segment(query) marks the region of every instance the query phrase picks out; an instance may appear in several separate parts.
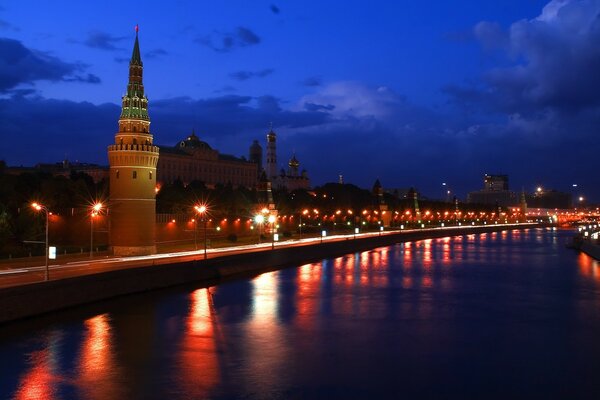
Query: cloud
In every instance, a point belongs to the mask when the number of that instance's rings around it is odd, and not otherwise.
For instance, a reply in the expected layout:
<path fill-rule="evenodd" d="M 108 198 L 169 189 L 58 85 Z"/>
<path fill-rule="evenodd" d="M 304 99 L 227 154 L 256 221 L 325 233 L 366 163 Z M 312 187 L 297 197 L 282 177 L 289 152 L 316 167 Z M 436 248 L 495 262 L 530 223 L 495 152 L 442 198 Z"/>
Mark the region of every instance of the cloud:
<path fill-rule="evenodd" d="M 600 73 L 600 48 L 598 44 L 600 40 L 600 2 L 581 0 L 553 0 L 548 3 L 536 19 L 515 21 L 506 31 L 498 23 L 484 21 L 477 24 L 474 29 L 474 34 L 484 49 L 497 51 L 504 56 L 502 61 L 485 73 L 478 87 L 451 87 L 446 91 L 458 101 L 479 101 L 490 110 L 505 113 L 517 112 L 523 115 L 533 115 L 547 109 L 565 112 L 576 112 L 600 105 Z"/>
<path fill-rule="evenodd" d="M 21 30 L 14 25 L 4 20 L 1 20 L 0 18 L 0 30 L 8 30 L 19 31 Z"/>
<path fill-rule="evenodd" d="M 33 165 L 39 162 L 56 162 L 64 158 L 65 154 L 71 159 L 77 159 L 83 161 L 104 163 L 104 157 L 98 157 L 111 141 L 110 132 L 114 132 L 121 108 L 114 104 L 95 105 L 85 102 L 80 103 L 62 100 L 47 99 L 37 96 L 14 95 L 7 99 L 0 99 L 0 118 L 3 122 L 3 136 L 6 140 L 0 142 L 0 152 L 10 165 Z M 85 126 L 85 139 L 81 133 L 81 126 Z"/>
<path fill-rule="evenodd" d="M 234 87 L 230 85 L 226 85 L 221 88 L 213 91 L 213 93 L 228 93 L 235 92 L 237 89 Z"/>
<path fill-rule="evenodd" d="M 125 37 L 116 37 L 109 34 L 105 32 L 97 31 L 88 32 L 88 36 L 83 43 L 85 45 L 88 47 L 97 49 L 113 51 L 116 50 L 122 50 L 116 46 L 120 42 L 127 38 Z"/>
<path fill-rule="evenodd" d="M 0 93 L 4 93 L 22 84 L 32 84 L 36 81 L 73 81 L 91 83 L 97 83 L 101 80 L 96 76 L 92 74 L 81 75 L 87 67 L 85 65 L 76 63 L 68 63 L 46 53 L 30 49 L 26 47 L 20 42 L 16 40 L 4 38 L 0 38 Z"/>
<path fill-rule="evenodd" d="M 275 14 L 279 14 L 280 12 L 280 8 L 273 4 L 271 4 L 269 8 L 270 8 L 271 12 Z"/>
<path fill-rule="evenodd" d="M 312 76 L 314 77 L 309 77 L 300 82 L 301 84 L 302 85 L 308 87 L 314 87 L 321 86 L 322 84 L 321 78 Z"/>
<path fill-rule="evenodd" d="M 101 79 L 97 76 L 89 73 L 85 75 L 77 75 L 71 78 L 65 78 L 64 81 L 67 82 L 81 82 L 86 83 L 97 84 L 101 83 Z"/>
<path fill-rule="evenodd" d="M 256 45 L 261 42 L 261 38 L 251 30 L 249 28 L 238 26 L 234 32 L 226 33 L 218 32 L 216 31 L 207 36 L 197 38 L 195 42 L 205 46 L 217 52 L 229 52 L 237 48 L 241 48 Z"/>
<path fill-rule="evenodd" d="M 391 114 L 398 104 L 406 101 L 403 97 L 398 95 L 388 88 L 384 86 L 372 87 L 356 81 L 341 81 L 332 83 L 322 88 L 315 93 L 303 97 L 299 103 L 299 108 L 304 108 L 306 104 L 326 104 L 336 106 L 333 115 L 340 117 L 345 117 L 349 116 L 358 117 L 384 117 Z"/>
<path fill-rule="evenodd" d="M 257 71 L 237 71 L 229 74 L 230 78 L 240 81 L 245 81 L 254 78 L 262 78 L 272 74 L 275 70 L 270 68 L 269 69 L 265 69 Z"/>
<path fill-rule="evenodd" d="M 165 50 L 161 48 L 157 48 L 146 52 L 143 52 L 143 57 L 153 59 L 153 58 L 157 58 L 163 56 L 168 55 L 168 52 Z"/>
<path fill-rule="evenodd" d="M 331 111 L 335 109 L 335 106 L 331 104 L 325 105 L 316 104 L 312 103 L 304 103 L 304 109 L 305 109 L 309 111 Z"/>

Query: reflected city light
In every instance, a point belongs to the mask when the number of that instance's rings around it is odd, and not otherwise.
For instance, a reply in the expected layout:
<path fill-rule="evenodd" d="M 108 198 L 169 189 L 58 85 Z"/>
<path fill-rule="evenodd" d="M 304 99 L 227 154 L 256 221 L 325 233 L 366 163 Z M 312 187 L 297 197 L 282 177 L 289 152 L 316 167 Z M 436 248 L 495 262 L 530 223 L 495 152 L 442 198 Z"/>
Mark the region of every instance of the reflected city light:
<path fill-rule="evenodd" d="M 214 326 L 216 325 L 215 314 L 212 310 L 212 303 L 210 289 L 202 288 L 191 292 L 189 312 L 186 322 L 186 333 L 181 343 L 179 357 L 179 382 L 182 392 L 186 393 L 189 398 L 207 398 L 212 388 L 220 382 L 219 367 L 219 360 L 217 352 L 217 340 Z"/>
<path fill-rule="evenodd" d="M 57 351 L 58 339 L 56 333 L 51 333 L 47 340 L 42 350 L 35 351 L 28 355 L 28 362 L 30 368 L 20 379 L 19 385 L 13 398 L 16 400 L 49 400 L 58 399 L 57 391 L 58 379 L 55 375 L 55 369 L 57 368 L 56 351 Z"/>
<path fill-rule="evenodd" d="M 118 375 L 118 370 L 114 364 L 114 358 L 112 346 L 111 329 L 109 322 L 109 318 L 107 314 L 103 314 L 89 319 L 84 322 L 86 333 L 82 345 L 79 366 L 79 379 L 81 392 L 84 398 L 89 399 L 107 399 L 119 397 L 118 386 L 118 380 L 112 378 Z"/>
<path fill-rule="evenodd" d="M 593 258 L 584 253 L 579 253 L 577 261 L 579 267 L 579 271 L 581 275 L 588 278 L 592 278 L 595 280 L 600 281 L 600 263 Z"/>

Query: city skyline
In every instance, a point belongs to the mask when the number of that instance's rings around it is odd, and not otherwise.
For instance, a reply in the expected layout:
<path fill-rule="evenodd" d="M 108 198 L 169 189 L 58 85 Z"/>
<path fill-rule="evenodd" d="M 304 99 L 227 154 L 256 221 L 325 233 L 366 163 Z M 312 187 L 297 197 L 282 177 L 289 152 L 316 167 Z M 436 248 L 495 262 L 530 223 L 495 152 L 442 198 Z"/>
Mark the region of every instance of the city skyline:
<path fill-rule="evenodd" d="M 268 2 L 201 5 L 181 1 L 168 10 L 150 5 L 113 15 L 117 2 L 102 10 L 66 1 L 32 8 L 25 3 L 5 5 L 0 11 L 0 115 L 7 139 L 0 147 L 0 158 L 13 165 L 55 162 L 65 158 L 108 165 L 105 150 L 117 130 L 118 105 L 125 81 L 122 73 L 129 59 L 135 24 L 139 24 L 153 132 L 157 145 L 172 145 L 194 129 L 199 137 L 225 153 L 248 156 L 248 148 L 255 138 L 263 144 L 269 122 L 274 122 L 282 164 L 296 152 L 316 184 L 335 181 L 340 173 L 346 181 L 368 188 L 377 177 L 385 187 L 416 186 L 428 196 L 439 198 L 446 185 L 461 196 L 480 186 L 483 173 L 505 173 L 511 176 L 511 189 L 532 191 L 538 185 L 570 192 L 574 183 L 579 191 L 597 201 L 599 193 L 594 181 L 594 158 L 599 146 L 594 139 L 600 117 L 598 106 L 600 83 L 592 74 L 600 63 L 600 49 L 594 48 L 599 1 L 506 2 L 500 5 L 464 1 L 457 5 L 436 5 L 437 17 L 425 6 L 402 6 L 375 2 L 367 9 L 352 1 L 344 9 L 310 2 L 301 6 Z M 64 27 L 56 27 L 48 14 L 64 16 Z"/>

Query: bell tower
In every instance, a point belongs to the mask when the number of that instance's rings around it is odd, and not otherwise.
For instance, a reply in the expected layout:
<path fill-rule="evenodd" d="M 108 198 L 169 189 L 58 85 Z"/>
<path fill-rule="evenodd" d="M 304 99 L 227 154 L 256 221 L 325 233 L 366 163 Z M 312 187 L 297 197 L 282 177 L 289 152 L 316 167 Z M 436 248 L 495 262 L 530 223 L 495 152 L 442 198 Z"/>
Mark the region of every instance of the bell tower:
<path fill-rule="evenodd" d="M 136 25 L 136 34 L 133 51 L 129 66 L 129 80 L 126 93 L 122 98 L 122 110 L 118 124 L 118 131 L 115 135 L 115 144 L 108 146 L 108 155 L 110 167 L 110 245 L 115 255 L 143 255 L 156 253 L 155 238 L 155 204 L 156 170 L 159 154 L 159 148 L 153 145 L 153 136 L 149 131 L 148 100 L 144 93 L 143 78 L 143 65 L 140 54 L 138 36 L 138 29 Z"/>
<path fill-rule="evenodd" d="M 274 132 L 271 124 L 270 130 L 267 134 L 267 143 L 266 166 L 266 173 L 269 180 L 277 179 L 277 167 L 276 144 L 276 133 Z"/>

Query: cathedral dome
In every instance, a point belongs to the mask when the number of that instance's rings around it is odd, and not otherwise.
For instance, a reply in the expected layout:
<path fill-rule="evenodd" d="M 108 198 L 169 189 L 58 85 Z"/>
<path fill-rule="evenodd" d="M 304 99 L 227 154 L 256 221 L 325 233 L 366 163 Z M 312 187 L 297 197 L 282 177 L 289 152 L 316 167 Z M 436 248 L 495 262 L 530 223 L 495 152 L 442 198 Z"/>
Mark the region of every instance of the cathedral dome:
<path fill-rule="evenodd" d="M 178 147 L 188 149 L 211 149 L 210 145 L 206 142 L 202 141 L 196 136 L 194 132 L 192 132 L 191 135 L 186 138 L 186 139 L 179 142 Z"/>
<path fill-rule="evenodd" d="M 297 168 L 300 164 L 298 160 L 296 159 L 295 155 L 295 153 L 291 159 L 290 159 L 288 164 L 290 167 Z"/>

